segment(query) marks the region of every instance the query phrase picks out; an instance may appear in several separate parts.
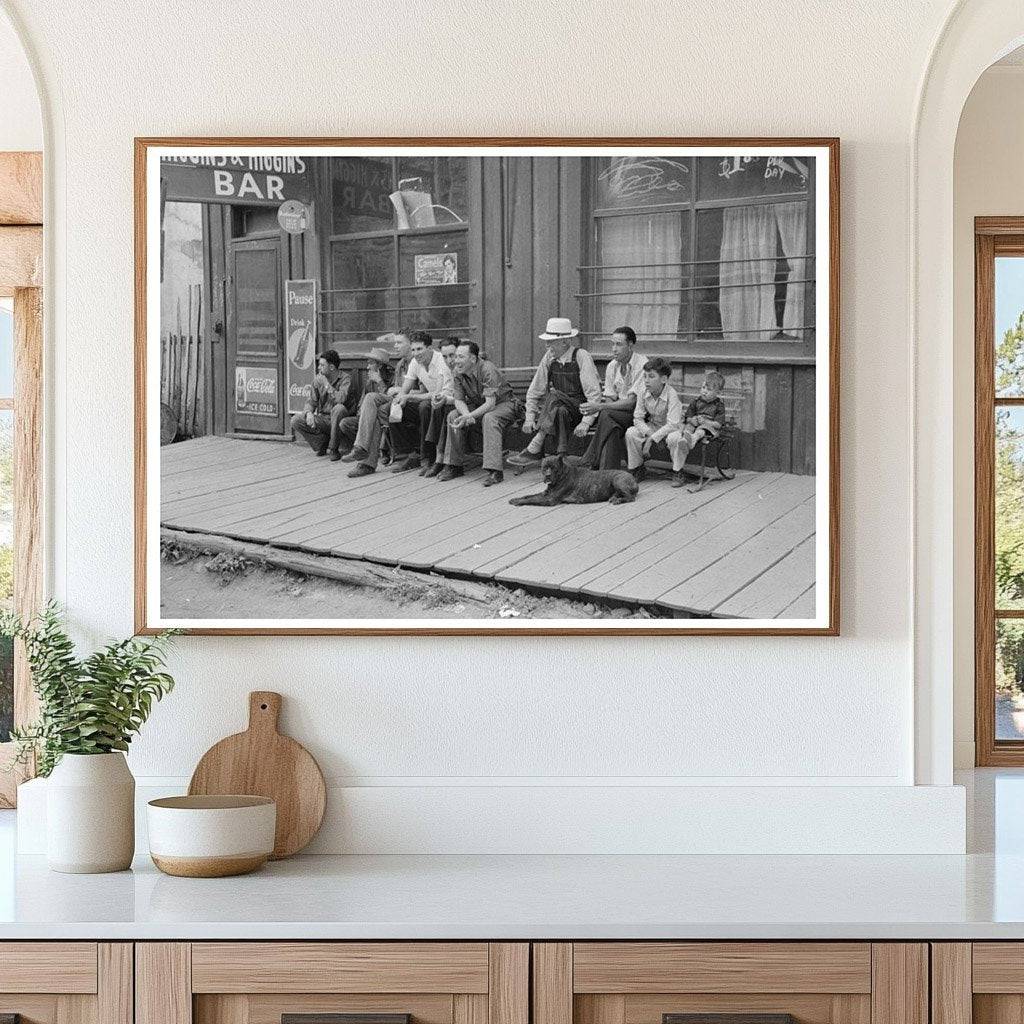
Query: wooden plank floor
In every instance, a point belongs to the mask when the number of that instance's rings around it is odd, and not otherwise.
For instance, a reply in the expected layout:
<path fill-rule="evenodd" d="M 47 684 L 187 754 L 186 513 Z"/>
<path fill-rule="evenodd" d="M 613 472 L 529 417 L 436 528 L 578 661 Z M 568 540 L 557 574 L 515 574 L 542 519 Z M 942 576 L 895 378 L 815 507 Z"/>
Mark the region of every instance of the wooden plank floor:
<path fill-rule="evenodd" d="M 484 489 L 479 468 L 445 485 L 413 473 L 393 474 L 385 469 L 358 479 L 348 479 L 349 464 L 315 458 L 306 445 L 206 437 L 161 448 L 161 524 L 166 527 L 277 546 L 562 593 L 577 599 L 661 606 L 676 614 L 738 618 L 813 617 L 815 548 L 814 477 L 741 471 L 733 481 L 715 481 L 698 494 L 670 487 L 667 478 L 648 478 L 633 504 L 565 505 L 552 508 L 510 506 L 508 498 L 542 489 L 538 471 L 517 478 L 507 471 L 504 485 Z"/>

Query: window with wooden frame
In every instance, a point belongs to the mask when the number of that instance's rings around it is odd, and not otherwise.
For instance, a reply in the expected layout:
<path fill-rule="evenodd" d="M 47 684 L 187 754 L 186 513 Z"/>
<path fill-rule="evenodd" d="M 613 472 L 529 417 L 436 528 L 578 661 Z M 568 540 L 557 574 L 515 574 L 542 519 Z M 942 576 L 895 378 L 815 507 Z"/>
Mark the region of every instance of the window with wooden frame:
<path fill-rule="evenodd" d="M 340 352 L 363 351 L 368 338 L 401 328 L 424 329 L 439 334 L 478 335 L 479 325 L 472 293 L 470 226 L 479 203 L 479 159 L 443 156 L 404 156 L 372 158 L 335 157 L 330 160 L 329 180 L 321 183 L 330 211 L 331 232 L 324 255 L 331 285 L 321 293 L 319 334 Z"/>
<path fill-rule="evenodd" d="M 976 555 L 975 638 L 976 652 L 976 763 L 980 766 L 1024 765 L 1024 218 L 1020 217 L 977 218 L 975 224 L 976 276 L 976 356 L 975 485 Z"/>
<path fill-rule="evenodd" d="M 591 214 L 588 262 L 579 268 L 585 338 L 604 338 L 620 324 L 630 324 L 659 351 L 691 358 L 716 358 L 725 355 L 775 359 L 815 357 L 815 220 L 814 157 L 602 157 L 587 166 Z"/>
<path fill-rule="evenodd" d="M 42 593 L 41 517 L 42 326 L 42 159 L 40 153 L 0 153 L 0 603 L 27 617 L 39 610 Z M 12 767 L 14 749 L 9 740 L 10 728 L 31 721 L 36 711 L 23 651 L 18 648 L 0 648 L 0 807 L 15 806 L 17 784 L 30 773 L 30 766 Z"/>

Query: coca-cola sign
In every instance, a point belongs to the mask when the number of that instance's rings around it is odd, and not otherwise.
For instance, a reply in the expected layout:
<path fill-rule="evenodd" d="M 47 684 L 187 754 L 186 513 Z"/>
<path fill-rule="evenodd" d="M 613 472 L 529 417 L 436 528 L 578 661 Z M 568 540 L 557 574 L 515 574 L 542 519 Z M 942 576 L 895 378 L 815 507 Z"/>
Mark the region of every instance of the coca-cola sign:
<path fill-rule="evenodd" d="M 286 315 L 288 412 L 303 412 L 316 371 L 316 281 L 311 279 L 286 281 Z"/>
<path fill-rule="evenodd" d="M 235 409 L 237 413 L 273 417 L 277 417 L 279 413 L 279 386 L 278 371 L 276 367 L 255 367 L 238 365 L 235 369 Z"/>

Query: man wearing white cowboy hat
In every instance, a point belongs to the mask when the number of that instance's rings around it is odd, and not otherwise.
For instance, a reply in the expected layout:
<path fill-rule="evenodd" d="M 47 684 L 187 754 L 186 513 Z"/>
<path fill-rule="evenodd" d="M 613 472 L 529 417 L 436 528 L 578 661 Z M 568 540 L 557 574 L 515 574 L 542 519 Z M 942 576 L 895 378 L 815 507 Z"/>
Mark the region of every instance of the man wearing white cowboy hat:
<path fill-rule="evenodd" d="M 569 318 L 553 317 L 548 320 L 546 330 L 538 337 L 548 345 L 526 394 L 526 412 L 523 428 L 524 433 L 533 435 L 527 447 L 509 461 L 519 465 L 540 462 L 543 457 L 546 439 L 552 436 L 555 454 L 563 454 L 568 450 L 570 435 L 584 436 L 589 425 L 582 423 L 581 405 L 587 402 L 598 403 L 602 392 L 599 376 L 591 354 L 573 343 L 579 333 Z"/>

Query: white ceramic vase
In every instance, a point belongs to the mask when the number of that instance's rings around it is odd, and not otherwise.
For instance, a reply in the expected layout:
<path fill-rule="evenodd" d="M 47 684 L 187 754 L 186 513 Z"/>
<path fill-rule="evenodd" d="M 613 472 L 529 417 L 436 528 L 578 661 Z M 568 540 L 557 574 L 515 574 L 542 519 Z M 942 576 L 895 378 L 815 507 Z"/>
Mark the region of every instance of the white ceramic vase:
<path fill-rule="evenodd" d="M 100 873 L 124 870 L 130 867 L 134 853 L 134 817 L 135 781 L 121 752 L 89 755 L 65 754 L 47 780 L 47 861 L 51 870 L 69 873 Z"/>

